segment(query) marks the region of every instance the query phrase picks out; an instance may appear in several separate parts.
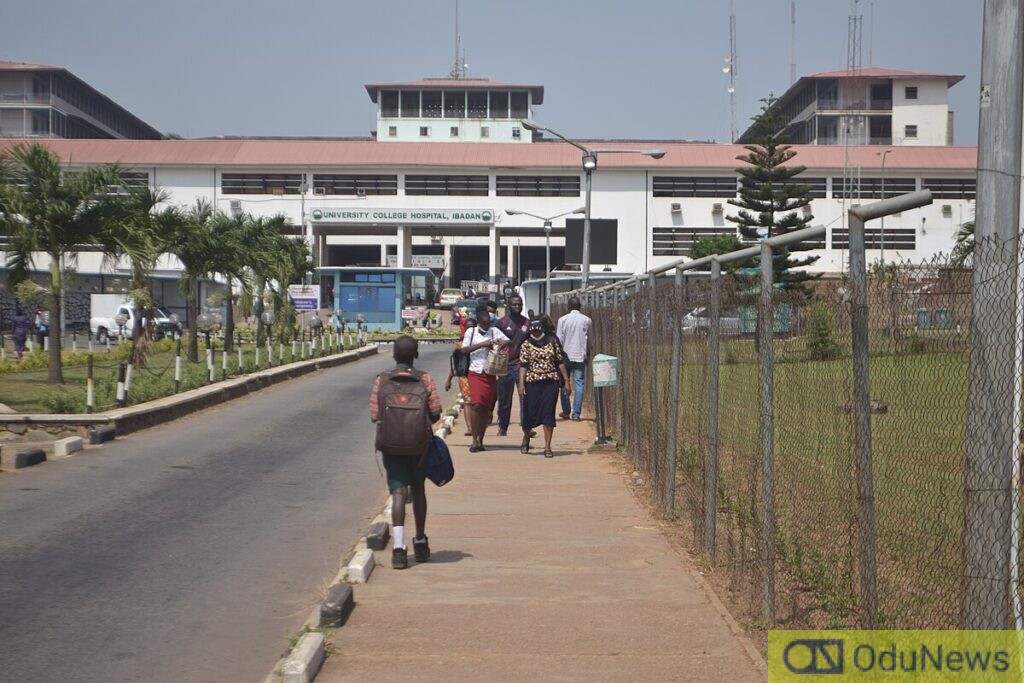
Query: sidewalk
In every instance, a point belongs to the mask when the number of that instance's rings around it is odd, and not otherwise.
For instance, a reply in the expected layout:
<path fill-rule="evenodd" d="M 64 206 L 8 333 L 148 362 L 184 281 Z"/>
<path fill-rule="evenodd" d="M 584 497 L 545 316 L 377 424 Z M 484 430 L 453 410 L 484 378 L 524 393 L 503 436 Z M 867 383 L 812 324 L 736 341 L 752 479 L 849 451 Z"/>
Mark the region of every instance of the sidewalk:
<path fill-rule="evenodd" d="M 409 549 L 410 568 L 400 571 L 390 569 L 390 549 L 376 553 L 377 568 L 368 584 L 355 586 L 356 607 L 347 624 L 333 635 L 330 654 L 316 683 L 343 681 L 594 680 L 753 681 L 765 679 L 764 669 L 752 646 L 733 632 L 717 599 L 712 603 L 685 556 L 669 546 L 653 519 L 633 497 L 608 453 L 586 452 L 593 439 L 593 422 L 558 422 L 553 443 L 556 458 L 542 458 L 543 438 L 535 438 L 530 455 L 521 454 L 514 424 L 508 437 L 493 437 L 496 427 L 489 428 L 484 453 L 470 454 L 461 415 L 448 441 L 456 464 L 456 478 L 441 490 L 428 482 L 427 532 L 433 549 L 430 562 L 417 566 Z M 411 506 L 407 513 L 407 527 L 412 527 Z"/>

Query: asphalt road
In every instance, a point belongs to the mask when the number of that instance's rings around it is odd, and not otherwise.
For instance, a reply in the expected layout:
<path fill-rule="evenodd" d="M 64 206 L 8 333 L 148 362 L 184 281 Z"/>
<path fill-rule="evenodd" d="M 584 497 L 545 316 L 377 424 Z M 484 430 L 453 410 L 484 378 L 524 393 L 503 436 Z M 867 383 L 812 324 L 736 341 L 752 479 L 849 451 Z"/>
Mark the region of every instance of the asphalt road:
<path fill-rule="evenodd" d="M 372 454 L 373 429 L 365 411 L 373 375 L 391 364 L 389 346 L 378 357 L 308 375 L 184 419 L 123 438 L 99 448 L 17 472 L 0 474 L 0 679 L 15 681 L 259 681 L 268 673 L 337 571 L 341 555 L 351 547 L 385 498 L 386 485 Z M 418 366 L 433 373 L 440 386 L 446 376 L 450 345 L 423 345 Z"/>

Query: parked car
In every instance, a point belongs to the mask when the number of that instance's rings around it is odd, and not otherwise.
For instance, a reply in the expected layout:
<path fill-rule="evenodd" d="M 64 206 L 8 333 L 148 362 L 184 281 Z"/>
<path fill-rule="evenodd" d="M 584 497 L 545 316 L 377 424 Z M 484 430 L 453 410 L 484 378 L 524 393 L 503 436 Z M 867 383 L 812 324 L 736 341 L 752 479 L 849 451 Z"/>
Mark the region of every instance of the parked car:
<path fill-rule="evenodd" d="M 710 333 L 710 310 L 705 307 L 699 307 L 692 310 L 682 318 L 681 327 L 683 334 L 706 335 Z M 727 335 L 738 335 L 740 331 L 740 315 L 737 309 L 720 311 L 720 334 Z"/>
<path fill-rule="evenodd" d="M 134 307 L 131 299 L 117 294 L 91 294 L 90 334 L 102 345 L 109 339 L 117 339 L 123 334 L 124 338 L 131 339 L 134 322 Z M 155 340 L 181 332 L 181 327 L 177 320 L 168 316 L 159 309 L 155 309 L 153 333 Z M 118 324 L 118 315 L 122 316 L 123 325 Z M 147 325 L 144 318 L 142 324 Z"/>
<path fill-rule="evenodd" d="M 437 307 L 443 309 L 451 308 L 456 302 L 463 298 L 463 294 L 458 288 L 446 288 L 441 290 L 437 298 Z"/>

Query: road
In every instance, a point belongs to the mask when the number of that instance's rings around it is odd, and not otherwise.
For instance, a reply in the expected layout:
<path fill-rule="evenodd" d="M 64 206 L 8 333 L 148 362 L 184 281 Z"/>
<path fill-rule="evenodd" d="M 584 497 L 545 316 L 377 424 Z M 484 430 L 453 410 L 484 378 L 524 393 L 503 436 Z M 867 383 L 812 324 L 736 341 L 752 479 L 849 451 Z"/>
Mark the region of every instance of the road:
<path fill-rule="evenodd" d="M 262 681 L 316 603 L 338 568 L 341 555 L 350 548 L 384 499 L 387 487 L 372 454 L 373 431 L 365 409 L 373 375 L 391 364 L 389 346 L 379 356 L 290 381 L 182 420 L 122 438 L 70 458 L 0 476 L 0 678 L 15 681 Z M 418 366 L 433 373 L 440 385 L 447 374 L 450 345 L 423 345 Z"/>

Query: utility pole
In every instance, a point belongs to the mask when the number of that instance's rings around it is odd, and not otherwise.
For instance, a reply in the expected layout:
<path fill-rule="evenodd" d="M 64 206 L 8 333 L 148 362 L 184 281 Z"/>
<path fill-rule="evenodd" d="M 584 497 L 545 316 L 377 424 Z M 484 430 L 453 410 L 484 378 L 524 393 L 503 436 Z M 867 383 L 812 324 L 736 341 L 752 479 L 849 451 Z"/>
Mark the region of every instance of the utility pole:
<path fill-rule="evenodd" d="M 1024 94 L 1024 69 L 1022 47 L 1022 9 L 1020 0 L 985 0 L 984 10 L 979 128 L 977 199 L 967 406 L 963 576 L 965 589 L 962 629 L 1007 629 L 1010 597 L 1019 588 L 1010 585 L 1017 558 L 1011 559 L 1013 516 L 1012 476 L 1018 449 L 1013 400 L 1020 387 L 1015 385 L 1016 316 L 1021 190 L 1022 98 Z"/>

